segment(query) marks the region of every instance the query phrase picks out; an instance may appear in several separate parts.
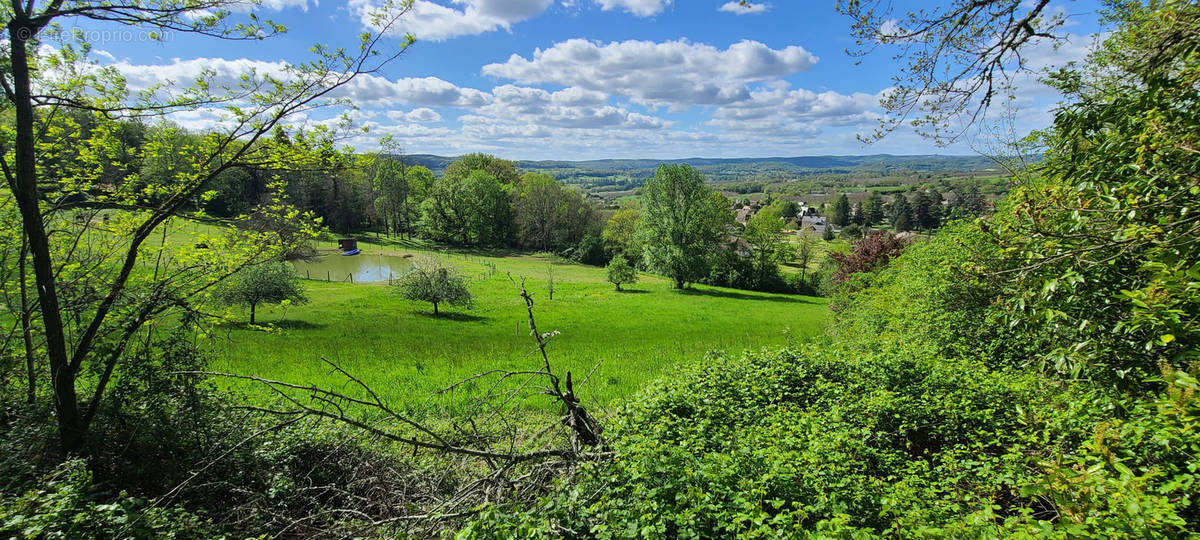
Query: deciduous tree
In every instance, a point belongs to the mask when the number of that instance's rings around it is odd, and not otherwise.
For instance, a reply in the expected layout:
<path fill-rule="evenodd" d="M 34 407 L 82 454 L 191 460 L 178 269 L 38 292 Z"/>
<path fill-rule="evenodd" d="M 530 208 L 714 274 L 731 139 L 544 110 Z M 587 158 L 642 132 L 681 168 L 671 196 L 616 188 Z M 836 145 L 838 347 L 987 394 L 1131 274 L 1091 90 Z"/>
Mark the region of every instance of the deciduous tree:
<path fill-rule="evenodd" d="M 279 261 L 271 261 L 249 266 L 243 269 L 222 284 L 218 292 L 218 296 L 222 302 L 231 305 L 244 305 L 250 307 L 249 323 L 256 324 L 256 308 L 258 304 L 287 302 L 299 304 L 308 302 L 300 281 L 300 277 L 290 263 Z"/>
<path fill-rule="evenodd" d="M 247 167 L 270 171 L 289 167 L 285 164 L 336 151 L 326 129 L 282 138 L 290 118 L 336 102 L 333 94 L 360 74 L 374 72 L 403 52 L 411 37 L 389 52 L 382 49 L 382 37 L 411 3 L 388 4 L 371 16 L 380 33 L 364 33 L 353 48 L 316 47 L 313 61 L 286 65 L 278 73 L 248 72 L 231 84 L 217 84 L 215 72 L 206 72 L 194 81 L 170 81 L 134 94 L 115 68 L 92 63 L 85 33 L 61 34 L 56 44 L 45 30 L 60 22 L 71 20 L 130 27 L 153 38 L 169 31 L 230 40 L 259 40 L 285 31 L 281 25 L 240 14 L 256 4 L 230 0 L 144 1 L 119 3 L 37 0 L 1 6 L 8 33 L 0 79 L 12 123 L 0 131 L 2 171 L 22 218 L 22 235 L 29 246 L 42 336 L 62 450 L 79 453 L 108 385 L 142 326 L 174 310 L 185 310 L 221 280 L 249 262 L 276 255 L 271 236 L 239 232 L 224 240 L 210 237 L 205 243 L 217 249 L 176 252 L 166 240 L 165 225 L 205 197 L 214 181 L 234 168 Z M 222 122 L 181 150 L 161 130 L 142 145 L 140 160 L 175 159 L 168 177 L 143 176 L 131 165 L 115 158 L 121 147 L 117 118 L 153 118 L 201 108 L 222 116 Z M 93 228 L 102 207 L 129 211 L 110 211 L 107 232 L 97 235 Z M 281 185 L 275 185 L 268 206 L 286 215 Z M 141 271 L 140 261 L 155 261 L 151 271 Z"/>
<path fill-rule="evenodd" d="M 642 190 L 643 199 L 642 230 L 646 240 L 645 253 L 647 263 L 652 269 L 669 277 L 678 289 L 707 275 L 711 257 L 727 234 L 727 228 L 732 222 L 729 202 L 724 196 L 707 187 L 701 174 L 686 164 L 671 165 L 661 164 L 653 178 L 647 181 Z"/>
<path fill-rule="evenodd" d="M 439 315 L 439 304 L 447 304 L 455 306 L 470 307 L 474 301 L 466 278 L 458 274 L 456 269 L 435 258 L 423 258 L 415 261 L 413 268 L 395 283 L 401 295 L 410 300 L 428 302 L 433 305 L 433 315 Z"/>

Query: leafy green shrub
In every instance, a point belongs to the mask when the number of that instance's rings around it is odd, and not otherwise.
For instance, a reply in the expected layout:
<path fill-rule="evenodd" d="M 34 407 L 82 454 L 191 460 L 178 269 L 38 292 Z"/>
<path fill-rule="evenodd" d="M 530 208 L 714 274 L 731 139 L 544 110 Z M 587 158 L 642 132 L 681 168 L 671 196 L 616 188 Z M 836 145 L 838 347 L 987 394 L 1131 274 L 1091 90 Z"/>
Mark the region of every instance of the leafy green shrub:
<path fill-rule="evenodd" d="M 171 507 L 159 507 L 148 501 L 121 493 L 114 497 L 92 491 L 91 476 L 82 460 L 69 460 L 60 465 L 53 473 L 45 477 L 41 486 L 16 497 L 4 500 L 0 508 L 0 536 L 19 538 L 197 538 L 211 536 L 206 523 L 182 509 Z"/>

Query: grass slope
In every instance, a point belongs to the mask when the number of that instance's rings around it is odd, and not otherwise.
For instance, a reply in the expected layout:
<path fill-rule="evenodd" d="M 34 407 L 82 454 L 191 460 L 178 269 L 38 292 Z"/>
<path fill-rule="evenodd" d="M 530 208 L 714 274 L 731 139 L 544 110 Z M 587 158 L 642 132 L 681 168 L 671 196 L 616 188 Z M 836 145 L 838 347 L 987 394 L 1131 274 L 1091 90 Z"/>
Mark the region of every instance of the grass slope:
<path fill-rule="evenodd" d="M 527 286 L 534 296 L 537 323 L 541 332 L 560 331 L 549 348 L 556 371 L 572 370 L 578 380 L 592 373 L 578 394 L 590 403 L 613 404 L 683 360 L 698 361 L 709 351 L 732 351 L 785 344 L 789 335 L 796 341 L 817 333 L 826 318 L 825 300 L 799 296 L 764 294 L 702 286 L 686 291 L 673 291 L 666 280 L 645 274 L 627 292 L 617 292 L 605 280 L 605 269 L 569 263 L 552 256 L 487 256 L 461 252 L 444 256 L 473 279 L 474 309 L 447 308 L 442 317 L 432 317 L 430 305 L 406 301 L 384 284 L 305 282 L 311 302 L 303 306 L 259 308 L 260 322 L 275 326 L 269 331 L 236 325 L 223 326 L 213 338 L 214 369 L 283 380 L 341 387 L 346 382 L 319 361 L 325 356 L 373 386 L 386 400 L 412 410 L 454 408 L 458 398 L 483 391 L 485 379 L 456 389 L 457 396 L 433 397 L 436 391 L 469 376 L 492 369 L 536 369 L 541 360 L 530 354 L 535 345 L 527 329 L 525 307 L 508 275 L 527 277 Z M 394 254 L 418 250 L 400 246 L 385 247 L 362 241 L 365 248 Z M 554 274 L 555 294 L 551 301 L 547 290 L 550 267 Z"/>

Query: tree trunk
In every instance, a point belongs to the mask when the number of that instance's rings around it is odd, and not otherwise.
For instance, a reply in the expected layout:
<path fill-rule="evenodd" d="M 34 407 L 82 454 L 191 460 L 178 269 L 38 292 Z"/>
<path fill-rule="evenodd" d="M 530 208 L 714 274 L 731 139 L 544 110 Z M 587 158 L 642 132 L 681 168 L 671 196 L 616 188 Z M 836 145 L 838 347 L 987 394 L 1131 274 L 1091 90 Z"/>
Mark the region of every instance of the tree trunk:
<path fill-rule="evenodd" d="M 69 360 L 65 335 L 48 240 L 39 206 L 39 194 L 37 189 L 34 114 L 31 93 L 31 79 L 26 46 L 39 28 L 31 24 L 27 14 L 17 12 L 8 25 L 11 60 L 13 101 L 15 112 L 15 125 L 13 193 L 22 216 L 22 222 L 32 255 L 35 280 L 40 304 L 57 419 L 61 449 L 68 454 L 76 454 L 83 447 L 84 433 L 74 384 L 77 368 Z"/>
<path fill-rule="evenodd" d="M 250 305 L 250 324 L 255 324 L 256 305 L 257 304 L 252 302 Z"/>
<path fill-rule="evenodd" d="M 438 302 L 433 302 L 434 314 L 436 316 L 439 314 L 438 309 Z"/>
<path fill-rule="evenodd" d="M 31 405 L 36 402 L 36 374 L 35 355 L 32 337 L 31 318 L 31 311 L 27 291 L 26 260 L 28 248 L 27 242 L 23 241 L 18 263 L 21 306 L 21 323 L 27 374 L 27 403 Z"/>

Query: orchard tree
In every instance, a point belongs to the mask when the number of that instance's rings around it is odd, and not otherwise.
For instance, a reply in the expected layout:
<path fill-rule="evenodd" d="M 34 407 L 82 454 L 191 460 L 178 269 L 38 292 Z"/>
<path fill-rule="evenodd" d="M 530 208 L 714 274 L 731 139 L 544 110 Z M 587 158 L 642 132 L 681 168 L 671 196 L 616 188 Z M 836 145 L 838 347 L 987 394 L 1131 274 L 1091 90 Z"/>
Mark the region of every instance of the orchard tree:
<path fill-rule="evenodd" d="M 729 201 L 721 194 L 707 187 L 701 174 L 687 164 L 660 164 L 654 176 L 642 187 L 643 209 L 641 223 L 642 235 L 646 240 L 644 251 L 646 262 L 650 268 L 670 278 L 678 290 L 707 275 L 712 257 L 723 241 L 732 222 Z"/>
<path fill-rule="evenodd" d="M 607 273 L 607 278 L 609 282 L 615 284 L 617 291 L 622 291 L 622 284 L 635 283 L 638 277 L 637 271 L 624 256 L 618 255 L 612 259 L 606 267 Z"/>
<path fill-rule="evenodd" d="M 256 324 L 256 306 L 263 303 L 276 303 L 289 302 L 295 304 L 307 303 L 307 298 L 300 283 L 300 277 L 291 264 L 281 261 L 270 261 L 245 267 L 236 274 L 222 283 L 218 291 L 218 299 L 229 305 L 241 305 L 248 306 L 250 310 L 249 323 Z"/>
<path fill-rule="evenodd" d="M 8 33 L 0 79 L 8 124 L 0 129 L 0 167 L 20 215 L 22 244 L 27 245 L 29 275 L 37 302 L 37 325 L 63 452 L 81 453 L 110 381 L 140 340 L 133 338 L 150 322 L 193 309 L 219 282 L 247 264 L 277 257 L 281 248 L 276 236 L 242 229 L 201 239 L 211 250 L 178 250 L 165 240 L 173 217 L 189 213 L 224 173 L 242 167 L 265 171 L 309 167 L 321 156 L 337 152 L 329 128 L 302 133 L 289 129 L 289 121 L 322 106 L 343 104 L 334 95 L 361 74 L 375 72 L 402 53 L 412 40 L 409 36 L 396 47 L 384 47 L 383 39 L 412 2 L 389 3 L 372 14 L 374 32 L 359 36 L 356 47 L 314 47 L 312 61 L 285 65 L 275 73 L 247 72 L 224 84 L 212 70 L 192 80 L 170 81 L 134 93 L 114 66 L 101 65 L 89 57 L 91 46 L 83 32 L 58 33 L 56 24 L 77 21 L 128 27 L 154 38 L 169 32 L 194 34 L 215 39 L 257 41 L 286 31 L 282 26 L 253 16 L 257 2 L 218 0 L 91 2 L 80 0 L 30 0 L 1 6 Z M 169 174 L 142 174 L 135 163 L 121 163 L 121 119 L 153 120 L 179 111 L 206 111 L 222 117 L 193 143 L 180 147 L 167 129 L 151 133 L 134 157 L 142 163 L 171 159 Z M 265 209 L 304 222 L 283 197 L 284 185 L 272 179 Z M 101 215 L 109 217 L 103 234 L 94 232 Z"/>
<path fill-rule="evenodd" d="M 412 269 L 397 281 L 395 285 L 404 298 L 415 301 L 428 302 L 433 305 L 433 315 L 439 315 L 439 304 L 468 307 L 473 304 L 473 298 L 466 278 L 458 274 L 455 268 L 444 264 L 437 258 L 423 258 L 416 261 Z"/>

